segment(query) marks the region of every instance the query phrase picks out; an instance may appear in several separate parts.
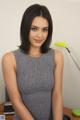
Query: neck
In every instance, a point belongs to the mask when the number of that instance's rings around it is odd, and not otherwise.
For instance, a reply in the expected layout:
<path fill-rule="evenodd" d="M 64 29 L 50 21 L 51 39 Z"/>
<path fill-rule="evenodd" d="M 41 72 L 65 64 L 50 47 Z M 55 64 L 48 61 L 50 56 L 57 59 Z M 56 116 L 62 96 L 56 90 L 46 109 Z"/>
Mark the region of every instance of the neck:
<path fill-rule="evenodd" d="M 38 48 L 32 48 L 34 49 L 30 49 L 29 54 L 30 55 L 36 57 L 37 57 L 41 55 L 40 49 Z"/>

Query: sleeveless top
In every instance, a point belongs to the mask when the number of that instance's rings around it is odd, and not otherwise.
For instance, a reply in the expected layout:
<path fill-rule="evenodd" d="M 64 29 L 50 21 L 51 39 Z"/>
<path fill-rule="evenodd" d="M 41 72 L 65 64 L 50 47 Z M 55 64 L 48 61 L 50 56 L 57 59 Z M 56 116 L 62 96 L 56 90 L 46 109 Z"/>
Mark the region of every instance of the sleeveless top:
<path fill-rule="evenodd" d="M 24 53 L 19 49 L 12 51 L 12 52 L 15 57 L 17 69 L 16 67 L 16 77 L 17 83 L 22 100 L 27 109 L 28 109 L 36 120 L 50 120 L 51 114 L 51 93 L 54 86 L 54 70 L 55 66 L 54 57 L 54 50 L 50 48 L 50 49 L 47 53 L 43 54 L 39 57 L 31 57 L 31 56 Z M 14 116 L 14 120 L 20 120 L 20 119 L 16 112 Z"/>

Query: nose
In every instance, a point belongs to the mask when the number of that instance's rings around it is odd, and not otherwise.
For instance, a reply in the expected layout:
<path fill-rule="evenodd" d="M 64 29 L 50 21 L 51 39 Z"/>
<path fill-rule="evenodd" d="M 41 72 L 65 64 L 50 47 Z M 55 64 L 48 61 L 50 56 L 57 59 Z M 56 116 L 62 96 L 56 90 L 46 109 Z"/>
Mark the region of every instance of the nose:
<path fill-rule="evenodd" d="M 43 35 L 43 34 L 41 30 L 39 30 L 37 34 L 37 35 L 40 39 Z"/>

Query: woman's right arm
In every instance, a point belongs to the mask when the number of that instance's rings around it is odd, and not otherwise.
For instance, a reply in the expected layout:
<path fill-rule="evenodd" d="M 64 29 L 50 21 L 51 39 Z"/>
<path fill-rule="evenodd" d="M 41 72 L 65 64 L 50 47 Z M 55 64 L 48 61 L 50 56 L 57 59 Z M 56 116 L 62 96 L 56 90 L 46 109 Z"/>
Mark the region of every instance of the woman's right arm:
<path fill-rule="evenodd" d="M 25 106 L 23 103 L 19 92 L 17 83 L 16 78 L 16 63 L 14 55 L 11 53 L 6 53 L 2 58 L 2 65 L 3 75 L 7 89 L 10 99 L 16 112 L 20 117 L 21 120 L 33 120 L 33 117 L 29 111 Z"/>

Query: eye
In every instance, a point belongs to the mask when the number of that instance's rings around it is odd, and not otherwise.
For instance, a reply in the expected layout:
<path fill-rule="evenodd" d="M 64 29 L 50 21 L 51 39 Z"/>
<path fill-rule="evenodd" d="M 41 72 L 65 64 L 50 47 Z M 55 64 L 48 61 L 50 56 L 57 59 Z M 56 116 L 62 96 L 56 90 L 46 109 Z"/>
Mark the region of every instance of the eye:
<path fill-rule="evenodd" d="M 43 31 L 44 32 L 48 32 L 48 28 L 44 28 Z"/>
<path fill-rule="evenodd" d="M 36 31 L 38 29 L 35 27 L 31 27 L 32 32 L 33 31 Z"/>

